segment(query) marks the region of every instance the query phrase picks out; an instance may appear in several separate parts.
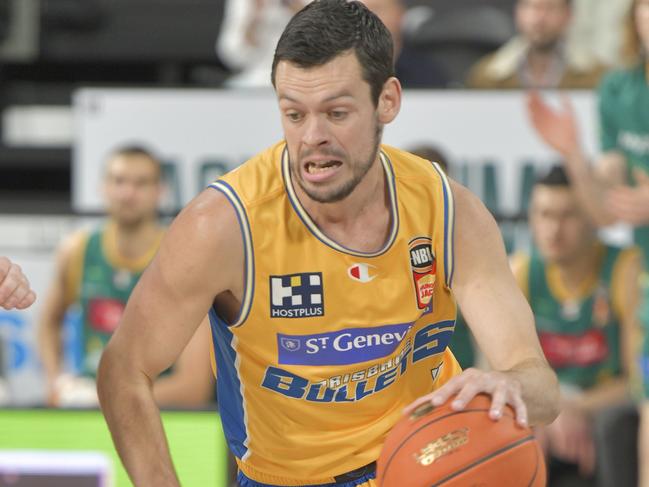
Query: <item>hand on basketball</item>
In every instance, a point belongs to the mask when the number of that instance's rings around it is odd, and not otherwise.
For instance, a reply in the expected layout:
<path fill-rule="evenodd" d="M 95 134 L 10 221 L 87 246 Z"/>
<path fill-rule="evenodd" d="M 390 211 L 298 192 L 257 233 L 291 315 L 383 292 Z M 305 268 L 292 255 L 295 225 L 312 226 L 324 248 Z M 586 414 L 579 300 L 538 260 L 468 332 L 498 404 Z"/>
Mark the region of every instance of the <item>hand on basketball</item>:
<path fill-rule="evenodd" d="M 0 306 L 6 310 L 17 309 L 24 309 L 30 306 L 34 301 L 36 296 L 33 290 L 31 290 L 29 282 L 19 266 L 13 263 L 5 257 L 0 257 Z"/>
<path fill-rule="evenodd" d="M 485 371 L 469 368 L 451 379 L 437 390 L 418 399 L 404 409 L 404 414 L 410 414 L 422 404 L 430 403 L 436 406 L 442 405 L 454 396 L 451 406 L 454 410 L 462 410 L 470 400 L 480 393 L 487 393 L 492 397 L 492 401 L 489 416 L 496 421 L 502 417 L 504 407 L 507 403 L 514 408 L 517 422 L 522 426 L 527 426 L 528 422 L 527 413 L 527 408 L 522 398 L 522 392 L 520 383 L 505 373 L 494 371 Z"/>

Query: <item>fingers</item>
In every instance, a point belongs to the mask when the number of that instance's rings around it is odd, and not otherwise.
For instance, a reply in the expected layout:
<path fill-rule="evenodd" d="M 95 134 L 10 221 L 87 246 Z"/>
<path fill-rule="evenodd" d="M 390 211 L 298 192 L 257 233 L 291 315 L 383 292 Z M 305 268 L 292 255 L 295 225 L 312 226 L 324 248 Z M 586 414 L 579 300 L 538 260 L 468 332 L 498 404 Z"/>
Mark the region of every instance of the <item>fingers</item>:
<path fill-rule="evenodd" d="M 0 307 L 9 310 L 14 308 L 23 309 L 30 305 L 35 300 L 35 295 L 31 289 L 29 282 L 18 265 L 9 262 L 7 258 L 0 264 L 0 274 L 4 269 L 0 282 Z M 5 261 L 10 263 L 8 269 L 5 265 Z"/>
<path fill-rule="evenodd" d="M 34 291 L 30 290 L 29 291 L 23 299 L 16 305 L 16 309 L 23 310 L 27 308 L 32 305 L 35 301 L 36 299 L 36 295 Z"/>
<path fill-rule="evenodd" d="M 488 393 L 493 397 L 488 415 L 494 420 L 499 420 L 502 416 L 505 405 L 509 404 L 514 408 L 516 420 L 522 427 L 528 425 L 527 409 L 522 397 L 520 384 L 504 374 L 496 372 L 485 372 L 474 369 L 468 369 L 454 377 L 434 392 L 418 399 L 404 409 L 404 414 L 411 414 L 418 408 L 424 404 L 429 403 L 436 407 L 445 403 L 454 396 L 450 405 L 452 409 L 458 411 L 464 409 L 469 402 L 477 395 L 481 393 Z"/>

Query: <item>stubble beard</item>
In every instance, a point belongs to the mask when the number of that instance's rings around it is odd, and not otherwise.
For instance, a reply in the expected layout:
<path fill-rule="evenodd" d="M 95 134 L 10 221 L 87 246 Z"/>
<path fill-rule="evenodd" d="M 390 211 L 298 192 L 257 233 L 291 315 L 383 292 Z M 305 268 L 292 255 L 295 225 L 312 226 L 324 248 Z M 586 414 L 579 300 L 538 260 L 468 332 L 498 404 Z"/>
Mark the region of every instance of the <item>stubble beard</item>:
<path fill-rule="evenodd" d="M 291 170 L 293 177 L 298 183 L 300 187 L 309 198 L 319 203 L 333 203 L 341 201 L 348 197 L 361 182 L 372 166 L 377 157 L 382 136 L 383 126 L 377 120 L 375 128 L 371 154 L 366 160 L 361 163 L 354 166 L 351 179 L 345 182 L 340 186 L 331 190 L 327 193 L 322 193 L 309 189 L 306 185 L 297 166 L 290 164 Z"/>

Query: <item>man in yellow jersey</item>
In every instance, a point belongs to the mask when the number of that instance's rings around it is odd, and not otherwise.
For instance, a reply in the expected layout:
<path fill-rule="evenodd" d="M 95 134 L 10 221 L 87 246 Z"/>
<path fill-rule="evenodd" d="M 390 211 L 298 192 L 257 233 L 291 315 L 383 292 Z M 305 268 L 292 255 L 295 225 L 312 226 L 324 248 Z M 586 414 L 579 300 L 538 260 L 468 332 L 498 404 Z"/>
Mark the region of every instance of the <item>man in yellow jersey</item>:
<path fill-rule="evenodd" d="M 0 255 L 0 307 L 6 310 L 17 309 L 21 310 L 30 306 L 35 300 L 36 296 L 21 268 L 6 257 Z"/>
<path fill-rule="evenodd" d="M 157 207 L 161 191 L 161 167 L 157 159 L 145 149 L 135 146 L 127 146 L 114 151 L 107 162 L 104 184 L 104 192 L 109 220 L 99 228 L 89 232 L 84 230 L 74 233 L 63 242 L 58 251 L 54 279 L 43 304 L 39 330 L 39 344 L 48 386 L 48 404 L 62 406 L 92 406 L 98 404 L 94 379 L 101 353 L 118 324 L 128 297 L 144 269 L 153 257 L 164 232 L 157 219 Z M 210 401 L 212 387 L 209 370 L 209 330 L 205 323 L 174 367 L 174 373 L 166 375 L 156 383 L 156 399 L 160 405 L 199 405 Z M 61 373 L 61 334 L 63 318 L 72 305 L 79 305 L 82 327 L 80 372 L 78 376 Z"/>
<path fill-rule="evenodd" d="M 386 28 L 360 1 L 316 0 L 299 12 L 287 26 L 277 46 L 272 70 L 285 138 L 212 184 L 182 211 L 166 235 L 159 252 L 132 293 L 121 324 L 102 356 L 98 377 L 100 401 L 119 453 L 136 486 L 178 486 L 149 380 L 170 365 L 209 311 L 216 359 L 219 408 L 226 437 L 238 463 L 240 486 L 375 485 L 374 465 L 386 435 L 401 415 L 425 403 L 441 404 L 453 397 L 452 406 L 460 410 L 479 391 L 493 395 L 491 419 L 498 420 L 506 403 L 512 404 L 521 425 L 551 422 L 558 412 L 557 379 L 542 355 L 531 312 L 510 271 L 496 223 L 479 200 L 460 185 L 450 182 L 436 164 L 381 143 L 382 127 L 398 116 L 402 88 L 393 74 L 392 40 Z M 455 327 L 456 299 L 493 371 L 461 370 L 447 346 Z"/>

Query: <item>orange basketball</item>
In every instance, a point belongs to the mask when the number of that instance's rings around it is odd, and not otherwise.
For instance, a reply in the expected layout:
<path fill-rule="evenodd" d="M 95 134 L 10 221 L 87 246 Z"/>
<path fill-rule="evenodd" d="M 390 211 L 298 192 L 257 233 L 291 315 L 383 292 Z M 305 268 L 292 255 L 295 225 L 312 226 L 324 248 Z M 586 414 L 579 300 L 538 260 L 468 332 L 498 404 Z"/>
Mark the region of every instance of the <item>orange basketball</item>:
<path fill-rule="evenodd" d="M 461 411 L 452 410 L 449 402 L 439 407 L 428 405 L 422 406 L 412 416 L 402 418 L 394 427 L 387 438 L 377 464 L 377 484 L 382 487 L 540 487 L 546 485 L 546 471 L 542 451 L 530 428 L 522 427 L 516 423 L 513 409 L 509 406 L 504 409 L 502 418 L 496 422 L 488 416 L 491 398 L 482 394 L 477 396 Z"/>

